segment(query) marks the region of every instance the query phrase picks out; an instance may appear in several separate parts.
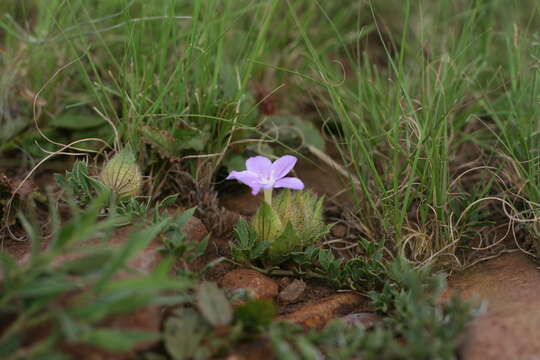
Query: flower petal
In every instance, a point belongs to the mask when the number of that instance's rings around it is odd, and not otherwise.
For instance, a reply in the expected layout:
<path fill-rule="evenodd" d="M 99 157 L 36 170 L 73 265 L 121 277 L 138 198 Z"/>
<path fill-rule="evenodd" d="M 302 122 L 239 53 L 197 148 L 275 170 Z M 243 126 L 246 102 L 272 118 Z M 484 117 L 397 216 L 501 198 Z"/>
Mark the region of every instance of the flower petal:
<path fill-rule="evenodd" d="M 290 172 L 297 162 L 297 158 L 290 155 L 286 155 L 274 161 L 271 167 L 272 172 L 274 179 L 278 179 L 282 178 Z"/>
<path fill-rule="evenodd" d="M 249 186 L 253 189 L 255 186 L 260 188 L 260 179 L 259 175 L 254 173 L 250 171 L 232 171 L 228 177 L 225 179 L 229 180 L 234 179 Z"/>
<path fill-rule="evenodd" d="M 263 177 L 267 177 L 270 172 L 272 164 L 271 160 L 265 157 L 261 156 L 257 156 L 248 158 L 246 162 L 246 166 L 247 170 L 251 172 L 259 175 Z"/>
<path fill-rule="evenodd" d="M 304 189 L 304 184 L 300 179 L 293 177 L 286 177 L 276 181 L 274 185 L 274 188 L 287 188 L 295 190 L 300 190 Z"/>
<path fill-rule="evenodd" d="M 261 186 L 257 184 L 253 185 L 255 186 L 251 186 L 252 192 L 251 190 L 251 194 L 255 196 L 256 195 L 258 194 L 261 189 Z"/>

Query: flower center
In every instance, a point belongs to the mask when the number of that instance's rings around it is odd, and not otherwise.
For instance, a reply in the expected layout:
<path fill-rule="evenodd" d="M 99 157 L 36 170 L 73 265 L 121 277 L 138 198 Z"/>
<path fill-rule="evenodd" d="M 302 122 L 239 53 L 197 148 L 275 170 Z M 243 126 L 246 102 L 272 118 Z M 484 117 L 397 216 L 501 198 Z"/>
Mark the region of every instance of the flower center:
<path fill-rule="evenodd" d="M 273 176 L 269 176 L 271 177 L 262 177 L 260 181 L 261 184 L 266 185 L 270 185 L 274 183 L 275 182 L 275 178 L 274 180 Z"/>

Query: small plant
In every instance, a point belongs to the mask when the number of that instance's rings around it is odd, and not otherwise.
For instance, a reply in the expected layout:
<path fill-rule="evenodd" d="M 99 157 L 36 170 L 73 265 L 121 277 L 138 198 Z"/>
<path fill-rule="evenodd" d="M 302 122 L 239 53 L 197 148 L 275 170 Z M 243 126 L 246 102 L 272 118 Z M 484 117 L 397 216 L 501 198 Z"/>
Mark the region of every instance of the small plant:
<path fill-rule="evenodd" d="M 323 278 L 330 282 L 335 288 L 349 288 L 355 290 L 380 288 L 385 282 L 386 278 L 386 265 L 382 257 L 383 251 L 383 247 L 361 239 L 358 244 L 363 248 L 363 254 L 357 256 L 351 259 L 338 258 L 329 249 L 321 249 L 311 246 L 303 251 L 294 253 L 292 259 L 299 267 L 295 270 L 299 274 L 304 274 L 311 277 Z"/>
<path fill-rule="evenodd" d="M 307 192 L 298 192 L 294 195 L 287 189 L 302 190 L 304 186 L 300 179 L 291 177 L 284 177 L 292 170 L 297 160 L 294 156 L 287 155 L 280 158 L 273 163 L 268 159 L 261 156 L 251 158 L 246 161 L 247 170 L 241 172 L 233 171 L 227 179 L 236 179 L 251 187 L 253 196 L 263 189 L 266 198 L 249 224 L 242 220 L 237 224 L 236 231 L 238 243 L 233 246 L 232 252 L 238 260 L 247 262 L 260 258 L 267 264 L 279 264 L 290 258 L 293 251 L 300 251 L 313 244 L 328 232 L 330 227 L 324 223 L 322 215 L 323 198 L 318 198 Z M 276 197 L 272 203 L 272 189 L 280 187 L 288 188 Z"/>
<path fill-rule="evenodd" d="M 89 204 L 95 198 L 103 195 L 109 199 L 108 203 L 104 205 L 104 212 L 114 211 L 125 218 L 128 224 L 134 218 L 143 218 L 150 214 L 152 215 L 152 221 L 156 223 L 163 219 L 162 212 L 166 207 L 175 203 L 178 198 L 177 194 L 171 195 L 153 204 L 142 197 L 136 197 L 140 188 L 141 175 L 130 149 L 126 147 L 112 158 L 103 168 L 98 178 L 91 176 L 87 162 L 81 161 L 76 161 L 71 171 L 66 171 L 65 175 L 55 174 L 55 179 L 58 185 L 63 191 L 62 199 L 67 202 L 75 202 L 78 206 L 83 207 Z M 132 183 L 121 179 L 128 176 L 135 179 Z M 115 181 L 115 172 L 117 172 L 118 177 Z"/>
<path fill-rule="evenodd" d="M 264 202 L 251 221 L 251 227 L 260 240 L 271 243 L 262 259 L 270 264 L 279 264 L 290 258 L 292 251 L 300 251 L 313 244 L 329 231 L 330 226 L 325 224 L 322 217 L 322 198 L 319 199 L 307 192 L 299 192 L 293 195 L 287 189 L 275 198 L 275 204 L 271 206 Z"/>
<path fill-rule="evenodd" d="M 456 298 L 444 303 L 438 300 L 445 284 L 442 276 L 430 274 L 428 270 L 418 271 L 400 258 L 389 266 L 390 278 L 382 291 L 369 293 L 378 311 L 384 317 L 383 321 L 372 330 L 366 331 L 362 325 L 348 325 L 339 320 L 332 321 L 321 331 L 311 331 L 306 334 L 298 327 L 277 322 L 270 327 L 269 338 L 277 358 L 298 359 L 319 359 L 323 358 L 345 360 L 353 359 L 382 360 L 416 359 L 421 360 L 439 359 L 444 360 L 457 360 L 456 351 L 460 343 L 465 327 L 473 314 L 469 305 Z"/>
<path fill-rule="evenodd" d="M 81 206 L 88 204 L 95 196 L 97 192 L 105 188 L 96 180 L 89 176 L 88 165 L 86 162 L 76 160 L 71 171 L 66 171 L 65 175 L 55 174 L 54 176 L 58 185 L 66 194 L 63 199 L 76 200 L 78 205 Z"/>
<path fill-rule="evenodd" d="M 85 205 L 99 194 L 104 192 L 108 192 L 113 195 L 119 201 L 125 201 L 134 198 L 140 194 L 142 182 L 142 176 L 139 168 L 135 160 L 135 156 L 129 147 L 125 148 L 112 157 L 104 166 L 100 174 L 98 179 L 89 175 L 88 163 L 81 161 L 75 162 L 73 168 L 64 175 L 55 174 L 55 178 L 58 184 L 63 190 L 67 192 L 67 198 L 71 198 L 75 197 L 80 205 Z"/>
<path fill-rule="evenodd" d="M 158 338 L 158 334 L 153 332 L 105 327 L 102 322 L 110 317 L 135 311 L 139 309 L 165 304 L 180 305 L 185 299 L 181 294 L 192 287 L 191 281 L 184 278 L 170 278 L 171 259 L 164 260 L 147 274 L 125 276 L 120 274 L 131 267 L 126 263 L 145 248 L 155 237 L 169 226 L 170 219 L 137 230 L 130 234 L 120 247 L 108 246 L 107 240 L 117 223 L 123 221 L 117 214 L 111 213 L 102 219 L 101 210 L 107 199 L 104 193 L 82 209 L 72 209 L 76 212 L 69 221 L 62 223 L 56 210 L 51 206 L 52 231 L 48 246 L 43 250 L 42 245 L 45 240 L 31 223 L 21 216 L 21 221 L 27 232 L 33 248 L 28 262 L 18 263 L 6 253 L 0 252 L 0 272 L 2 279 L 0 286 L 0 321 L 2 328 L 0 335 L 0 352 L 6 359 L 65 358 L 58 343 L 74 346 L 86 345 L 114 352 L 127 351 L 140 342 Z M 100 239 L 103 243 L 93 246 L 88 246 L 88 239 Z"/>
<path fill-rule="evenodd" d="M 268 328 L 276 313 L 273 303 L 268 300 L 259 299 L 249 300 L 233 309 L 225 293 L 213 282 L 203 282 L 198 287 L 190 307 L 185 307 L 178 309 L 165 321 L 164 340 L 167 351 L 174 360 L 205 359 L 226 354 L 231 350 L 238 341 L 258 335 L 260 331 Z"/>

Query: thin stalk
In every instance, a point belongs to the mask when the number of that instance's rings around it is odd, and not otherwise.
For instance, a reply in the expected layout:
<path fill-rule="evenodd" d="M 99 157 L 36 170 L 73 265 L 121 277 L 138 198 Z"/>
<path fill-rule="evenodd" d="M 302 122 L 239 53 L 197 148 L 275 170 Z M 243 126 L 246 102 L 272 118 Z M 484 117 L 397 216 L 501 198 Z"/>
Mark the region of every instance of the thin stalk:
<path fill-rule="evenodd" d="M 263 190 L 264 194 L 264 199 L 267 203 L 267 204 L 271 206 L 272 202 L 272 188 L 268 189 L 265 189 Z"/>

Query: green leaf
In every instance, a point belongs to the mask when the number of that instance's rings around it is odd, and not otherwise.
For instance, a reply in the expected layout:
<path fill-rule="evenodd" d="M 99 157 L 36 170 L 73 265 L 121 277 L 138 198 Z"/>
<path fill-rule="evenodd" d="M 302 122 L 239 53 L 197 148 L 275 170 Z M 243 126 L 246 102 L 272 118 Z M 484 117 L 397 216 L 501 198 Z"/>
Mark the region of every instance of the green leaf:
<path fill-rule="evenodd" d="M 326 269 L 330 267 L 335 258 L 331 252 L 332 251 L 326 250 L 320 250 L 319 255 L 319 261 L 323 269 Z"/>
<path fill-rule="evenodd" d="M 253 299 L 239 306 L 235 310 L 235 319 L 243 323 L 248 329 L 255 330 L 268 326 L 272 321 L 276 314 L 276 309 L 272 301 L 268 299 Z"/>
<path fill-rule="evenodd" d="M 206 235 L 199 243 L 195 244 L 193 252 L 189 254 L 189 261 L 192 261 L 198 258 L 204 254 L 208 245 L 208 240 L 209 242 L 210 235 Z"/>
<path fill-rule="evenodd" d="M 222 290 L 219 289 L 215 283 L 209 282 L 204 282 L 197 288 L 196 296 L 197 306 L 209 323 L 216 327 L 225 326 L 229 325 L 232 320 L 233 315 L 231 306 L 224 294 Z"/>
<path fill-rule="evenodd" d="M 77 288 L 77 285 L 72 282 L 69 278 L 62 276 L 53 276 L 46 278 L 40 278 L 28 283 L 23 287 L 18 290 L 18 295 L 22 297 L 28 297 L 26 298 L 48 296 L 53 295 L 72 290 Z"/>
<path fill-rule="evenodd" d="M 209 330 L 197 312 L 190 308 L 186 309 L 181 308 L 175 312 L 175 315 L 168 318 L 165 323 L 164 336 L 165 348 L 174 360 L 188 360 L 205 358 L 204 355 L 208 354 L 208 350 L 202 345 L 202 341 Z"/>
<path fill-rule="evenodd" d="M 196 209 L 196 206 L 185 211 L 173 220 L 178 229 L 182 229 L 182 232 L 187 223 L 193 216 Z"/>
<path fill-rule="evenodd" d="M 124 265 L 126 261 L 140 252 L 147 247 L 150 242 L 169 225 L 169 220 L 165 220 L 148 228 L 134 232 L 129 236 L 124 245 L 111 260 L 105 268 L 99 280 L 96 285 L 96 289 L 98 290 L 103 287 L 108 279 Z"/>
<path fill-rule="evenodd" d="M 236 239 L 237 239 L 242 250 L 249 250 L 254 243 L 254 241 L 256 238 L 256 233 L 252 231 L 249 224 L 245 219 L 246 218 L 241 217 L 238 221 L 236 225 L 234 230 L 236 235 Z"/>
<path fill-rule="evenodd" d="M 79 214 L 62 227 L 58 234 L 54 237 L 50 248 L 55 251 L 72 244 L 76 242 L 84 241 L 94 235 L 102 229 L 107 227 L 111 223 L 104 221 L 100 223 L 96 220 L 100 217 L 100 211 L 106 200 L 106 196 L 99 196 L 85 209 L 84 213 Z"/>
<path fill-rule="evenodd" d="M 296 116 L 284 115 L 274 115 L 276 116 L 271 116 L 267 119 L 268 127 L 278 129 L 279 132 L 274 135 L 279 135 L 278 141 L 292 147 L 298 147 L 300 144 L 312 146 L 322 151 L 325 151 L 325 141 L 320 132 L 312 122 L 305 121 Z"/>
<path fill-rule="evenodd" d="M 251 228 L 257 235 L 257 239 L 260 241 L 267 241 L 274 242 L 283 231 L 282 221 L 281 221 L 279 216 L 276 212 L 268 203 L 264 201 L 260 206 L 256 213 L 252 219 L 251 224 Z"/>
<path fill-rule="evenodd" d="M 294 250 L 298 250 L 302 245 L 302 241 L 289 221 L 284 230 L 278 238 L 274 240 L 268 250 L 268 257 L 269 261 L 273 264 L 278 264 L 290 258 L 291 254 Z"/>
<path fill-rule="evenodd" d="M 97 249 L 96 251 L 90 254 L 80 257 L 76 259 L 64 262 L 58 267 L 55 269 L 58 271 L 69 274 L 74 275 L 81 275 L 98 272 L 98 271 L 102 270 L 107 263 L 112 257 L 113 254 L 111 253 L 110 249 Z"/>
<path fill-rule="evenodd" d="M 10 118 L 9 121 L 4 121 L 0 122 L 0 145 L 0 151 L 3 151 L 3 144 L 16 135 L 24 130 L 28 125 L 28 121 L 23 117 L 17 117 L 13 118 Z"/>
<path fill-rule="evenodd" d="M 71 130 L 78 130 L 89 129 L 101 126 L 107 123 L 105 120 L 98 116 L 77 114 L 73 113 L 68 113 L 52 118 L 47 124 L 52 127 Z"/>
<path fill-rule="evenodd" d="M 164 200 L 160 201 L 158 205 L 159 209 L 163 209 L 174 204 L 177 201 L 179 194 L 168 195 Z"/>
<path fill-rule="evenodd" d="M 78 339 L 81 334 L 81 327 L 77 323 L 74 318 L 69 315 L 68 313 L 64 312 L 60 312 L 59 315 L 60 324 L 62 331 L 64 337 L 69 341 L 74 341 L 78 340 Z"/>
<path fill-rule="evenodd" d="M 96 328 L 85 334 L 83 342 L 93 345 L 100 348 L 112 351 L 127 351 L 131 349 L 136 345 L 142 342 L 148 342 L 156 340 L 160 336 L 153 332 L 132 330 L 128 329 Z"/>
<path fill-rule="evenodd" d="M 143 141 L 147 143 L 163 157 L 178 161 L 182 151 L 189 149 L 199 151 L 203 150 L 209 139 L 209 135 L 208 131 L 189 128 L 176 128 L 171 131 L 149 126 L 143 126 L 141 129 L 142 137 Z"/>
<path fill-rule="evenodd" d="M 272 244 L 271 242 L 267 241 L 261 241 L 256 243 L 255 247 L 252 248 L 250 252 L 250 256 L 249 256 L 251 260 L 255 260 L 263 256 L 266 251 Z"/>
<path fill-rule="evenodd" d="M 173 130 L 172 134 L 176 141 L 178 146 L 181 150 L 188 149 L 192 149 L 198 151 L 202 151 L 205 145 L 208 141 L 210 137 L 208 131 L 203 128 L 202 130 L 186 128 L 177 128 Z"/>

